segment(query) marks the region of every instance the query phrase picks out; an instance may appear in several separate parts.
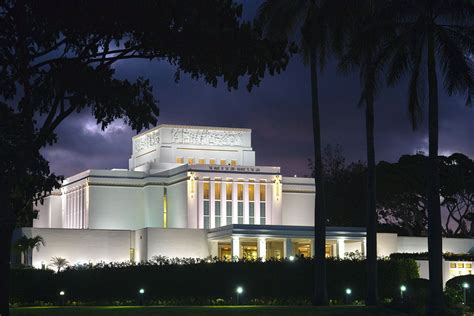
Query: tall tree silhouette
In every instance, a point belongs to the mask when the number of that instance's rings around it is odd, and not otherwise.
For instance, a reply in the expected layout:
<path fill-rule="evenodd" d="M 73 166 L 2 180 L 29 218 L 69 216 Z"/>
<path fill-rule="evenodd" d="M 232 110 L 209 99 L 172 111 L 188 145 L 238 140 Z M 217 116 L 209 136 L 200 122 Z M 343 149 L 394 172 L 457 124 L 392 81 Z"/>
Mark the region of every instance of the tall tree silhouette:
<path fill-rule="evenodd" d="M 387 39 L 386 29 L 379 24 L 378 15 L 386 1 L 363 0 L 365 1 L 344 1 L 344 8 L 341 12 L 348 12 L 343 34 L 343 44 L 338 51 L 340 55 L 339 67 L 345 73 L 358 69 L 361 86 L 361 94 L 357 105 L 365 108 L 367 171 L 367 202 L 366 217 L 367 237 L 366 241 L 367 285 L 366 305 L 378 305 L 377 256 L 377 221 L 376 198 L 376 168 L 374 128 L 375 122 L 375 112 L 374 105 L 376 96 L 380 88 L 380 79 L 383 68 L 383 61 L 378 55 L 383 44 Z"/>
<path fill-rule="evenodd" d="M 61 1 L 49 1 L 10 0 L 0 2 L 0 237 L 0 315 L 8 315 L 8 279 L 12 231 L 20 219 L 31 218 L 33 200 L 38 201 L 47 192 L 58 186 L 60 178 L 50 172 L 48 163 L 40 153 L 40 148 L 53 144 L 57 138 L 55 130 L 72 113 L 89 109 L 103 129 L 116 119 L 122 119 L 136 131 L 157 123 L 158 107 L 148 79 L 139 78 L 134 82 L 114 78 L 114 67 L 117 62 L 132 59 L 161 60 L 172 64 L 177 68 L 176 79 L 182 71 L 195 79 L 201 78 L 215 86 L 221 78 L 230 89 L 237 88 L 240 76 L 249 78 L 247 88 L 257 85 L 267 71 L 272 74 L 280 71 L 287 65 L 288 57 L 285 43 L 262 40 L 251 24 L 241 21 L 242 7 L 229 0 L 191 0 L 178 2 L 170 0 L 136 2 L 83 1 L 79 4 Z"/>
<path fill-rule="evenodd" d="M 430 315 L 443 314 L 445 307 L 443 295 L 442 266 L 442 234 L 440 204 L 440 183 L 438 159 L 439 108 L 438 95 L 438 76 L 441 75 L 445 90 L 449 95 L 458 94 L 468 95 L 466 105 L 471 105 L 471 99 L 474 92 L 474 76 L 471 57 L 474 50 L 474 4 L 468 0 L 403 0 L 401 1 L 389 1 L 378 17 L 381 24 L 388 26 L 385 45 L 380 55 L 387 67 L 387 80 L 389 84 L 396 84 L 406 73 L 409 77 L 408 92 L 408 107 L 413 128 L 418 128 L 421 117 L 421 109 L 424 102 L 424 82 L 428 82 L 428 118 L 429 152 L 427 181 L 428 203 L 428 237 L 430 293 L 428 306 Z"/>
<path fill-rule="evenodd" d="M 324 199 L 323 170 L 321 154 L 320 109 L 318 86 L 318 72 L 323 69 L 332 47 L 332 42 L 335 24 L 332 18 L 334 7 L 330 1 L 298 0 L 267 0 L 260 6 L 257 16 L 257 21 L 262 27 L 265 35 L 271 39 L 288 39 L 296 41 L 306 64 L 310 65 L 311 92 L 314 150 L 314 164 L 316 191 L 315 199 L 314 224 L 315 282 L 315 290 L 312 304 L 319 305 L 328 305 L 326 273 L 325 250 L 326 228 L 326 213 Z"/>

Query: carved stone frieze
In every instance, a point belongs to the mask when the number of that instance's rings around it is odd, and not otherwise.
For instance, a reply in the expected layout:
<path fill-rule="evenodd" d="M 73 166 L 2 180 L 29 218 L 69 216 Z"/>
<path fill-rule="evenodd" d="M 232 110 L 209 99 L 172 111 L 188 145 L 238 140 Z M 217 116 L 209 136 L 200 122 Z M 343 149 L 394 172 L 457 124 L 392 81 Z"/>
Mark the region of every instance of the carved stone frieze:
<path fill-rule="evenodd" d="M 153 131 L 155 132 L 148 133 L 141 136 L 135 139 L 134 140 L 134 148 L 135 154 L 138 154 L 143 152 L 152 147 L 153 147 L 157 146 L 160 142 L 160 136 L 159 131 Z"/>
<path fill-rule="evenodd" d="M 172 143 L 179 144 L 209 145 L 218 146 L 238 146 L 242 144 L 242 132 L 236 131 L 219 130 L 205 129 L 195 129 L 177 128 L 173 128 L 171 132 Z"/>

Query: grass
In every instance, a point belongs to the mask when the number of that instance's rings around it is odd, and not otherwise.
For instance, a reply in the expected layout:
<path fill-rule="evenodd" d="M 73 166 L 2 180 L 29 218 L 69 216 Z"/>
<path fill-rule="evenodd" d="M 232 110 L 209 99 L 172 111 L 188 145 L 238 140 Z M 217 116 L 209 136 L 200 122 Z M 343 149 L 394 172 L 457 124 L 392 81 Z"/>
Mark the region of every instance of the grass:
<path fill-rule="evenodd" d="M 386 309 L 382 307 L 350 306 L 331 306 L 323 307 L 301 306 L 92 306 L 70 307 L 49 306 L 47 307 L 22 307 L 14 308 L 10 311 L 12 316 L 82 316 L 127 316 L 131 315 L 144 316 L 152 315 L 165 316 L 184 316 L 188 315 L 197 316 L 239 315 L 280 316 L 286 315 L 297 316 L 332 315 L 404 315 Z"/>

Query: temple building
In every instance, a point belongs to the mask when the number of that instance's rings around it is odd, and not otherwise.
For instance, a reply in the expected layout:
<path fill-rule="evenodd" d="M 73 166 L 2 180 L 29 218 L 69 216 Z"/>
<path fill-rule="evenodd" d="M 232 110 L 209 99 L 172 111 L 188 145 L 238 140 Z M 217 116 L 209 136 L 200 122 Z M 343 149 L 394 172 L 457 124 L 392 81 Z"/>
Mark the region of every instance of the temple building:
<path fill-rule="evenodd" d="M 256 165 L 256 153 L 251 145 L 251 129 L 171 125 L 161 125 L 133 137 L 129 169 L 88 170 L 65 179 L 60 189 L 52 192 L 38 208 L 39 213 L 31 228 L 22 228 L 15 236 L 42 236 L 47 244 L 31 254 L 34 267 L 47 266 L 52 257 L 64 257 L 71 263 L 139 261 L 149 260 L 156 256 L 179 257 L 218 257 L 222 259 L 245 258 L 279 259 L 292 256 L 312 257 L 313 253 L 315 186 L 313 178 L 282 176 L 280 167 Z M 365 253 L 366 228 L 350 227 L 327 227 L 326 256 L 343 258 L 349 253 Z M 378 234 L 378 254 L 383 257 L 395 252 L 421 252 L 427 249 L 426 237 L 404 237 L 393 234 Z M 463 253 L 474 252 L 472 239 L 458 240 L 444 239 L 445 251 Z M 472 273 L 472 263 L 466 262 L 468 268 L 462 273 Z"/>

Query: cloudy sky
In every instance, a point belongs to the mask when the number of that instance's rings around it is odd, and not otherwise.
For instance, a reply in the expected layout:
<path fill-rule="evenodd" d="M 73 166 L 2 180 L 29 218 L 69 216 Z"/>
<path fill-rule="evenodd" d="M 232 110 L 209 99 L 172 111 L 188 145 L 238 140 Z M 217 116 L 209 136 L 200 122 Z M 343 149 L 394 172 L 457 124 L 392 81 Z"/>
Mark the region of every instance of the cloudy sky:
<path fill-rule="evenodd" d="M 174 68 L 166 63 L 154 61 L 126 61 L 116 65 L 117 77 L 133 79 L 140 76 L 150 79 L 161 111 L 158 124 L 182 124 L 252 128 L 252 145 L 255 151 L 258 165 L 281 166 L 284 175 L 308 175 L 307 161 L 313 154 L 309 70 L 298 56 L 292 59 L 285 72 L 273 77 L 267 76 L 259 87 L 250 93 L 245 90 L 245 81 L 237 91 L 228 92 L 224 84 L 214 88 L 201 81 L 195 81 L 183 75 L 178 85 L 174 81 Z M 100 130 L 90 112 L 86 111 L 68 118 L 58 130 L 59 142 L 43 151 L 49 161 L 53 172 L 67 176 L 87 169 L 108 168 L 127 168 L 131 150 L 131 137 L 137 133 L 118 120 L 105 131 Z M 331 61 L 320 78 L 320 90 L 322 138 L 324 144 L 340 144 L 348 161 L 365 160 L 364 111 L 356 106 L 360 87 L 357 75 L 343 76 L 337 70 L 336 63 Z M 411 154 L 418 150 L 427 151 L 427 123 L 426 114 L 421 128 L 415 132 L 411 129 L 407 111 L 406 83 L 396 87 L 384 90 L 376 101 L 376 150 L 377 160 L 396 161 L 401 154 Z M 451 97 L 440 95 L 440 154 L 462 152 L 474 158 L 474 109 L 464 106 L 464 97 Z M 244 1 L 244 15 L 248 17 L 254 14 L 256 6 L 252 1 Z"/>

